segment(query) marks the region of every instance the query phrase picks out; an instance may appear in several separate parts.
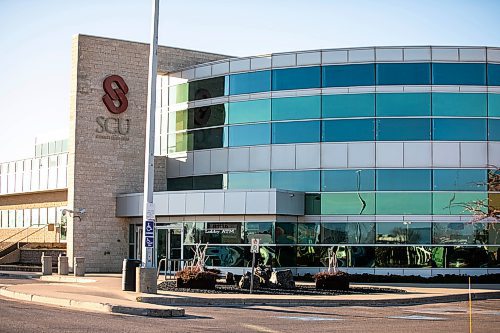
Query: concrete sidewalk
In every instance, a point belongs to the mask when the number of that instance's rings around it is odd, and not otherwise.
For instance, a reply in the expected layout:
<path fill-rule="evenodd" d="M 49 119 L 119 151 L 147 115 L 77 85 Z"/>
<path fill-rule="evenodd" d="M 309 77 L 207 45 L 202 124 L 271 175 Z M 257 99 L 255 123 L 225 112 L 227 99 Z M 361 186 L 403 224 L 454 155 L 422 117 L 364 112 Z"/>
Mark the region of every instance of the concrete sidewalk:
<path fill-rule="evenodd" d="M 251 295 L 246 292 L 239 294 L 213 294 L 160 291 L 155 295 L 121 291 L 121 274 L 88 274 L 83 278 L 77 278 L 70 276 L 36 276 L 41 279 L 36 283 L 10 285 L 0 289 L 0 295 L 21 300 L 63 306 L 72 308 L 108 312 L 160 317 L 183 316 L 185 310 L 175 306 L 236 306 L 269 305 L 294 306 L 305 305 L 332 306 L 389 306 L 468 300 L 468 287 L 464 285 L 396 284 L 373 284 L 368 287 L 379 287 L 403 289 L 405 293 L 357 294 L 345 295 L 323 296 L 271 295 Z M 500 298 L 500 285 L 473 285 L 472 293 L 474 299 Z M 27 274 L 16 272 L 11 275 L 30 277 L 33 273 Z M 8 276 L 10 272 L 0 272 L 0 284 L 3 276 Z M 352 284 L 356 286 L 369 286 L 360 284 Z"/>

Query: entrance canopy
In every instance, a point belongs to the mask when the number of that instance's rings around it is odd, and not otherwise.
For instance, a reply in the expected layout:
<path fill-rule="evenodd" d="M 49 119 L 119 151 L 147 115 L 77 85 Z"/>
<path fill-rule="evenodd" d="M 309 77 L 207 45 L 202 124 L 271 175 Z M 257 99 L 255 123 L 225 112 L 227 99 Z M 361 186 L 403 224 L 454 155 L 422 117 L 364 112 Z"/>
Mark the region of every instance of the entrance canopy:
<path fill-rule="evenodd" d="M 247 214 L 270 215 L 286 215 L 299 216 L 304 215 L 304 193 L 274 189 L 264 190 L 218 190 L 154 192 L 155 215 L 161 216 L 204 215 L 243 215 Z M 142 216 L 143 204 L 143 193 L 138 193 L 117 195 L 116 217 L 137 217 Z"/>

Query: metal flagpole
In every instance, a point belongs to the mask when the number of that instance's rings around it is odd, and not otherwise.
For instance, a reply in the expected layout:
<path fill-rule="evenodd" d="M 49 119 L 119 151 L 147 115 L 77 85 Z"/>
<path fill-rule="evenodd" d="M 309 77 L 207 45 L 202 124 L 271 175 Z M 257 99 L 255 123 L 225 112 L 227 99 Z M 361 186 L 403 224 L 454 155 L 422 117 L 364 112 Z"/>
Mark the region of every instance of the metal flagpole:
<path fill-rule="evenodd" d="M 155 261 L 153 257 L 154 249 L 154 222 L 155 218 L 154 214 L 153 197 L 154 171 L 154 150 L 155 128 L 156 94 L 157 68 L 158 32 L 159 6 L 159 0 L 152 0 L 153 4 L 150 51 L 149 58 L 148 85 L 147 110 L 145 153 L 144 193 L 143 210 L 143 231 L 142 254 L 142 267 L 151 268 L 155 268 Z"/>

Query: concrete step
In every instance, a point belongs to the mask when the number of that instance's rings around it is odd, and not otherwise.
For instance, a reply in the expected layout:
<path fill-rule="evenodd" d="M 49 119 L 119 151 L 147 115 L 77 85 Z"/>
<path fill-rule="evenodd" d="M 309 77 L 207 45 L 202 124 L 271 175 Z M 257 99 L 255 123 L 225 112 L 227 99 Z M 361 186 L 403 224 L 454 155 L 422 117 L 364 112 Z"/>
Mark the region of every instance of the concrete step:
<path fill-rule="evenodd" d="M 7 265 L 0 265 L 0 271 L 15 271 L 34 272 L 41 272 L 41 265 L 23 265 L 13 264 L 9 264 Z M 56 261 L 56 266 L 53 265 L 52 270 L 53 272 L 57 272 L 57 263 Z"/>

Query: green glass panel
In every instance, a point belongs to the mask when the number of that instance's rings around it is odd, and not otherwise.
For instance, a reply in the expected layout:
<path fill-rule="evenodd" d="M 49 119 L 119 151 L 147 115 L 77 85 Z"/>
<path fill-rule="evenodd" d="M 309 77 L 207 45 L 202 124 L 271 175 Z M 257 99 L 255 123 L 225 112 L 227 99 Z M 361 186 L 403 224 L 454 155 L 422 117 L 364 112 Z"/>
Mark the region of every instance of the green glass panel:
<path fill-rule="evenodd" d="M 371 215 L 375 214 L 375 193 L 361 193 L 326 193 L 322 194 L 321 203 L 321 214 L 324 215 Z"/>
<path fill-rule="evenodd" d="M 435 192 L 433 195 L 433 214 L 438 215 L 469 215 L 473 214 L 469 208 L 477 208 L 482 211 L 487 211 L 486 206 L 478 205 L 476 204 L 482 202 L 487 203 L 487 193 L 449 192 Z"/>
<path fill-rule="evenodd" d="M 168 128 L 168 132 L 172 132 L 184 130 L 188 129 L 188 111 L 186 110 L 180 110 L 182 111 L 172 112 L 168 113 L 168 121 L 169 125 Z"/>
<path fill-rule="evenodd" d="M 305 214 L 308 215 L 320 215 L 321 213 L 321 195 L 316 193 L 306 193 L 305 196 Z"/>
<path fill-rule="evenodd" d="M 478 117 L 487 115 L 487 95 L 482 93 L 432 93 L 432 114 L 435 116 L 461 116 L 470 117 L 474 116 Z"/>
<path fill-rule="evenodd" d="M 229 124 L 248 123 L 264 121 L 269 121 L 271 118 L 271 99 L 263 99 L 261 100 L 256 100 L 240 102 L 229 103 L 229 113 L 228 122 Z"/>
<path fill-rule="evenodd" d="M 177 133 L 169 135 L 168 136 L 168 146 L 169 144 L 168 153 L 187 151 L 193 150 L 193 140 L 192 133 L 182 132 L 184 133 Z"/>
<path fill-rule="evenodd" d="M 488 94 L 488 116 L 493 117 L 500 117 L 500 94 Z"/>
<path fill-rule="evenodd" d="M 182 84 L 181 84 L 169 87 L 169 105 L 186 102 L 188 101 L 188 83 L 184 83 Z"/>
<path fill-rule="evenodd" d="M 413 215 L 427 214 L 431 214 L 432 208 L 432 197 L 431 193 L 406 193 L 402 192 L 396 193 L 383 193 L 379 192 L 377 195 L 376 207 L 377 214 L 384 215 L 415 214 Z"/>
<path fill-rule="evenodd" d="M 428 93 L 381 93 L 376 95 L 376 114 L 378 117 L 387 116 L 430 116 L 431 112 L 431 95 Z"/>
<path fill-rule="evenodd" d="M 271 186 L 272 188 L 289 190 L 294 191 L 319 191 L 320 185 L 320 174 L 319 170 L 310 170 L 306 171 L 278 171 L 272 172 L 271 177 Z"/>
<path fill-rule="evenodd" d="M 228 173 L 228 189 L 266 189 L 270 188 L 270 172 L 250 172 L 246 173 Z"/>
<path fill-rule="evenodd" d="M 322 98 L 322 118 L 362 117 L 373 117 L 375 113 L 375 94 L 339 94 L 337 95 L 324 95 Z"/>
<path fill-rule="evenodd" d="M 303 119 L 317 119 L 321 117 L 321 96 L 307 96 L 305 97 L 300 97 L 278 98 L 272 99 L 272 120 L 278 120 Z"/>

